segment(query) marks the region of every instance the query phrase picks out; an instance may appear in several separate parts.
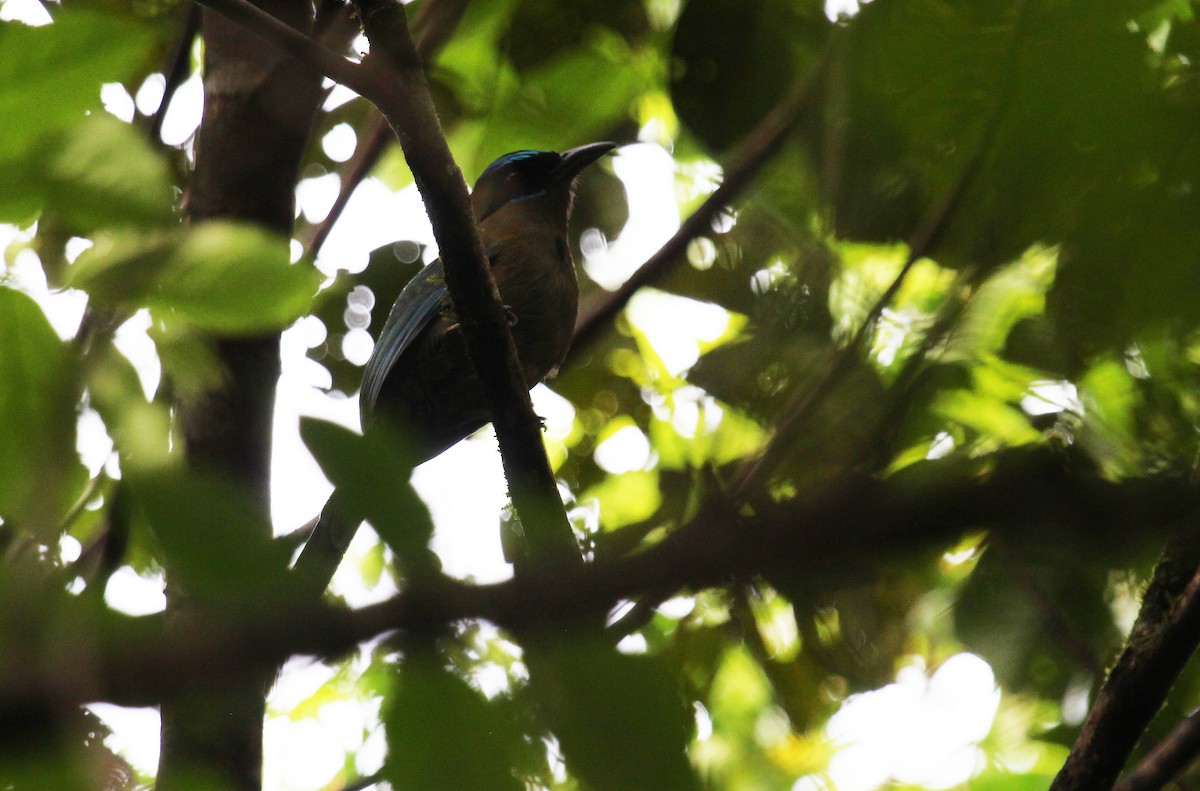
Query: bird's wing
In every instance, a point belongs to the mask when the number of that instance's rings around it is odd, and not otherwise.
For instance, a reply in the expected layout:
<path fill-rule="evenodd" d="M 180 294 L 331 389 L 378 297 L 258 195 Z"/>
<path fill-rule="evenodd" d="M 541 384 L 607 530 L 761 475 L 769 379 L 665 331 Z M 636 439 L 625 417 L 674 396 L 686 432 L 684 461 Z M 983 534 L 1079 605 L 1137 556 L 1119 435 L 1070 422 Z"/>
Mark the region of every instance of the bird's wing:
<path fill-rule="evenodd" d="M 438 258 L 422 270 L 405 286 L 393 306 L 366 365 L 360 391 L 360 413 L 364 426 L 373 411 L 384 381 L 400 357 L 424 328 L 438 317 L 447 299 L 442 262 Z"/>

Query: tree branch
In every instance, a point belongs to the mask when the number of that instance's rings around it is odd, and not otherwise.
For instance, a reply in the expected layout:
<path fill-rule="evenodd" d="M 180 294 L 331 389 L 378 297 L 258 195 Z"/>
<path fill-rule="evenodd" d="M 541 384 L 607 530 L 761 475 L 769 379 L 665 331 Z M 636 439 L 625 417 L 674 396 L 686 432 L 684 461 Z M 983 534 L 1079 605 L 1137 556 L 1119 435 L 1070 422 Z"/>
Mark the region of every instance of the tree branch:
<path fill-rule="evenodd" d="M 277 18 L 244 0 L 194 0 L 199 4 L 219 13 L 254 33 L 303 64 L 369 98 L 367 94 L 377 89 L 364 67 L 327 49 L 308 35 L 288 25 Z"/>
<path fill-rule="evenodd" d="M 1200 710 L 1192 712 L 1178 724 L 1164 740 L 1157 745 L 1129 772 L 1113 787 L 1113 791 L 1158 791 L 1179 774 L 1200 755 Z"/>
<path fill-rule="evenodd" d="M 781 145 L 800 118 L 800 114 L 809 104 L 825 62 L 824 55 L 743 140 L 737 153 L 727 169 L 722 183 L 681 225 L 677 232 L 618 288 L 582 312 L 576 324 L 572 345 L 565 366 L 573 363 L 598 337 L 601 332 L 625 306 L 636 291 L 666 275 L 682 258 L 692 240 L 710 231 L 713 219 L 742 193 Z"/>
<path fill-rule="evenodd" d="M 1144 731 L 1163 704 L 1172 685 L 1200 643 L 1200 542 L 1195 535 L 1182 535 L 1170 543 L 1156 567 L 1154 576 L 1144 596 L 1141 610 L 1124 650 L 1101 688 L 1067 760 L 1049 791 L 1082 791 L 1111 787 Z"/>
<path fill-rule="evenodd" d="M 426 206 L 445 267 L 447 286 L 466 339 L 469 358 L 482 385 L 499 441 L 504 468 L 516 510 L 520 514 L 533 560 L 573 564 L 582 563 L 543 445 L 539 421 L 532 406 L 505 311 L 487 261 L 463 177 L 445 141 L 409 29 L 404 7 L 394 0 L 355 0 L 355 6 L 373 50 L 359 65 L 327 51 L 302 34 L 250 5 L 246 0 L 197 0 L 229 16 L 333 79 L 343 83 L 377 106 L 397 135 Z"/>
<path fill-rule="evenodd" d="M 373 50 L 364 65 L 388 70 L 387 93 L 371 97 L 396 132 L 426 206 L 446 273 L 446 284 L 465 336 L 469 358 L 481 383 L 499 442 L 503 464 L 513 502 L 523 524 L 531 560 L 576 565 L 583 562 L 545 453 L 539 419 L 534 412 L 507 316 L 485 255 L 464 180 L 443 135 L 413 41 L 409 33 L 404 8 L 392 0 L 354 0 Z"/>
<path fill-rule="evenodd" d="M 376 114 L 368 122 L 362 142 L 357 148 L 353 157 L 344 169 L 338 195 L 328 214 L 315 229 L 305 247 L 312 258 L 316 258 L 333 228 L 342 214 L 353 193 L 370 172 L 383 153 L 395 139 L 385 119 Z M 466 9 L 467 0 L 428 0 L 414 18 L 413 27 L 418 31 L 416 47 L 422 62 L 429 62 L 450 37 Z"/>
<path fill-rule="evenodd" d="M 1172 525 L 1200 510 L 1200 491 L 1184 480 L 1144 479 L 1115 484 L 1074 468 L 1056 453 L 1041 449 L 1006 453 L 986 477 L 951 462 L 928 462 L 909 479 L 902 473 L 884 482 L 863 475 L 847 479 L 812 503 L 789 502 L 753 520 L 706 511 L 655 546 L 635 555 L 573 566 L 543 566 L 499 584 L 473 585 L 439 576 L 416 584 L 383 603 L 349 611 L 321 602 L 283 596 L 210 614 L 185 634 L 161 631 L 161 618 L 120 618 L 97 631 L 110 641 L 98 647 L 92 673 L 79 669 L 88 658 L 73 652 L 0 665 L 0 718 L 34 701 L 64 703 L 105 700 L 126 705 L 149 705 L 191 689 L 209 689 L 266 662 L 279 662 L 295 654 L 341 655 L 362 641 L 397 629 L 423 633 L 462 619 L 482 618 L 520 634 L 552 633 L 603 614 L 617 602 L 654 590 L 696 590 L 764 574 L 804 575 L 838 564 L 857 566 L 954 539 L 963 532 L 985 526 L 998 533 L 1021 530 L 1035 516 L 1042 525 L 1053 523 L 1094 541 L 1101 535 L 1126 535 L 1133 528 Z M 1172 640 L 1199 634 L 1200 606 L 1172 610 Z"/>

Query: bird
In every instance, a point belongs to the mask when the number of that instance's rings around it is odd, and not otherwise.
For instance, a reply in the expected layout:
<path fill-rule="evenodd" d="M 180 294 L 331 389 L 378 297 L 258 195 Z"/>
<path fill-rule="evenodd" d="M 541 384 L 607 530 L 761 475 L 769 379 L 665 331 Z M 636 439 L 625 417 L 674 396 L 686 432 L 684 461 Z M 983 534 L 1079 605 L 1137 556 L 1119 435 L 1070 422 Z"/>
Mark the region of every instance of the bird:
<path fill-rule="evenodd" d="M 576 176 L 617 146 L 614 142 L 595 142 L 565 151 L 521 150 L 507 153 L 492 162 L 479 176 L 470 198 L 491 271 L 506 310 L 526 382 L 530 388 L 554 372 L 567 355 L 577 315 L 578 283 L 567 237 Z M 467 357 L 465 340 L 446 289 L 443 264 L 439 258 L 417 273 L 401 291 L 390 311 L 366 365 L 360 389 L 360 414 L 364 435 L 383 423 L 404 438 L 403 458 L 412 467 L 436 456 L 490 421 L 483 390 Z M 304 556 L 318 555 L 336 564 L 360 523 L 334 491 L 296 565 L 320 565 Z"/>
<path fill-rule="evenodd" d="M 527 385 L 532 387 L 558 368 L 568 351 L 577 313 L 578 285 L 567 237 L 575 176 L 616 146 L 602 141 L 562 152 L 523 150 L 502 155 L 482 172 L 472 193 L 472 204 L 492 273 L 508 315 Z M 365 431 L 376 419 L 385 419 L 406 432 L 414 462 L 432 458 L 481 427 L 490 420 L 481 389 L 468 362 L 463 335 L 449 301 L 441 259 L 437 259 L 410 280 L 393 305 L 365 368 L 360 393 L 360 415 Z"/>

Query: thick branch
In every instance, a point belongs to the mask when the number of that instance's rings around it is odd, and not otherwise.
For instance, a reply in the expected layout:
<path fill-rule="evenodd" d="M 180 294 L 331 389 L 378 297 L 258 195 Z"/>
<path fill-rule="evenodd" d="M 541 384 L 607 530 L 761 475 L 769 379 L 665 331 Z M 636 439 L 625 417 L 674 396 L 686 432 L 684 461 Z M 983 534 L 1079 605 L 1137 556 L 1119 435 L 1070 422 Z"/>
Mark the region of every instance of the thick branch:
<path fill-rule="evenodd" d="M 505 310 L 487 261 L 464 181 L 444 138 L 408 27 L 403 6 L 390 0 L 355 0 L 373 51 L 364 65 L 388 71 L 387 94 L 370 96 L 395 130 L 428 211 L 445 268 L 447 286 L 466 340 L 470 359 L 483 388 L 497 436 L 513 502 L 521 518 L 532 557 L 538 561 L 573 564 L 582 562 L 545 452 L 538 420 L 531 402 Z"/>
<path fill-rule="evenodd" d="M 329 52 L 295 30 L 241 0 L 198 0 L 229 16 L 335 80 L 345 84 L 376 105 L 395 131 L 423 198 L 446 271 L 447 286 L 466 339 L 469 357 L 481 382 L 499 441 L 506 477 L 534 559 L 577 564 L 582 562 L 544 450 L 538 418 L 533 410 L 506 315 L 487 261 L 461 172 L 455 163 L 443 135 L 402 5 L 394 0 L 356 0 L 355 5 L 373 50 L 359 65 Z"/>
<path fill-rule="evenodd" d="M 1200 492 L 1184 481 L 1149 479 L 1113 484 L 1071 469 L 1058 455 L 1044 451 L 1008 454 L 983 478 L 953 462 L 926 462 L 918 482 L 896 476 L 887 482 L 861 477 L 849 479 L 811 504 L 792 503 L 752 521 L 708 510 L 653 548 L 636 555 L 572 567 L 542 567 L 500 584 L 476 586 L 438 576 L 416 585 L 385 602 L 350 612 L 322 603 L 280 597 L 274 608 L 268 602 L 213 615 L 186 634 L 162 634 L 158 619 L 123 619 L 124 627 L 103 629 L 111 638 L 96 657 L 96 673 L 79 672 L 80 656 L 52 656 L 0 666 L 0 718 L 31 701 L 105 701 L 142 706 L 243 673 L 246 668 L 300 654 L 340 655 L 359 642 L 398 629 L 422 632 L 465 618 L 482 618 L 521 634 L 540 633 L 591 620 L 620 601 L 654 590 L 696 590 L 762 574 L 801 575 L 837 564 L 859 565 L 954 539 L 963 532 L 985 526 L 1001 535 L 1022 529 L 1036 518 L 1041 525 L 1053 523 L 1095 542 L 1100 535 L 1127 535 L 1130 530 L 1176 523 L 1200 509 Z M 1171 615 L 1174 638 L 1154 638 L 1169 646 L 1189 629 L 1195 635 L 1196 608 L 1189 605 Z"/>
<path fill-rule="evenodd" d="M 303 64 L 365 96 L 377 88 L 371 81 L 368 72 L 361 64 L 357 64 L 327 49 L 308 35 L 292 27 L 275 17 L 244 0 L 196 0 L 196 2 L 219 13 L 256 34 Z"/>
<path fill-rule="evenodd" d="M 194 222 L 216 217 L 247 221 L 289 236 L 293 227 L 295 182 L 321 95 L 319 73 L 293 68 L 284 55 L 263 45 L 242 27 L 212 12 L 203 13 L 205 105 L 187 204 L 188 219 Z M 191 468 L 218 472 L 252 495 L 265 541 L 268 537 L 272 422 L 279 369 L 279 333 L 215 340 L 216 354 L 227 376 L 219 387 L 175 405 Z M 274 674 L 270 666 L 248 666 L 235 678 L 208 694 L 165 701 L 162 710 L 162 750 L 156 786 L 162 791 L 189 787 L 196 772 L 211 773 L 223 787 L 257 791 L 261 786 L 261 747 L 265 697 Z M 174 634 L 188 634 L 192 622 L 204 622 L 212 603 L 206 594 L 185 588 L 178 568 L 168 564 L 167 630 Z M 259 0 L 298 27 L 312 28 L 312 7 L 281 0 Z M 212 546 L 215 554 L 229 549 Z"/>
<path fill-rule="evenodd" d="M 1081 791 L 1111 787 L 1144 731 L 1163 704 L 1172 685 L 1200 643 L 1200 548 L 1194 535 L 1171 542 L 1159 562 L 1126 647 L 1103 685 L 1065 764 L 1052 785 L 1050 791 Z"/>
<path fill-rule="evenodd" d="M 567 364 L 577 360 L 580 354 L 596 340 L 600 333 L 625 306 L 634 293 L 644 286 L 659 280 L 681 261 L 691 241 L 711 230 L 711 223 L 718 213 L 733 203 L 778 149 L 799 120 L 801 112 L 808 105 L 822 70 L 823 59 L 767 114 L 742 142 L 719 187 L 681 225 L 677 232 L 617 289 L 581 313 L 577 322 Z"/>

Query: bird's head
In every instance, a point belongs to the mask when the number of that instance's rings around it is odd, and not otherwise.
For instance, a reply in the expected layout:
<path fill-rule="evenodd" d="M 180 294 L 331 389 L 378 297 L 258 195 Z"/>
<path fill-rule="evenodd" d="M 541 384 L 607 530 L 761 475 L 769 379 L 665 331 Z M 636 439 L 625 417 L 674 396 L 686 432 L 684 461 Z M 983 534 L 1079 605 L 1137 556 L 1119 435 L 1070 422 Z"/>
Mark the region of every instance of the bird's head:
<path fill-rule="evenodd" d="M 508 153 L 495 160 L 482 173 L 476 183 L 472 198 L 477 221 L 481 222 L 501 207 L 511 202 L 543 195 L 559 187 L 568 191 L 575 177 L 586 167 L 616 147 L 616 143 L 600 142 L 577 147 L 561 153 L 533 150 L 524 150 Z"/>

